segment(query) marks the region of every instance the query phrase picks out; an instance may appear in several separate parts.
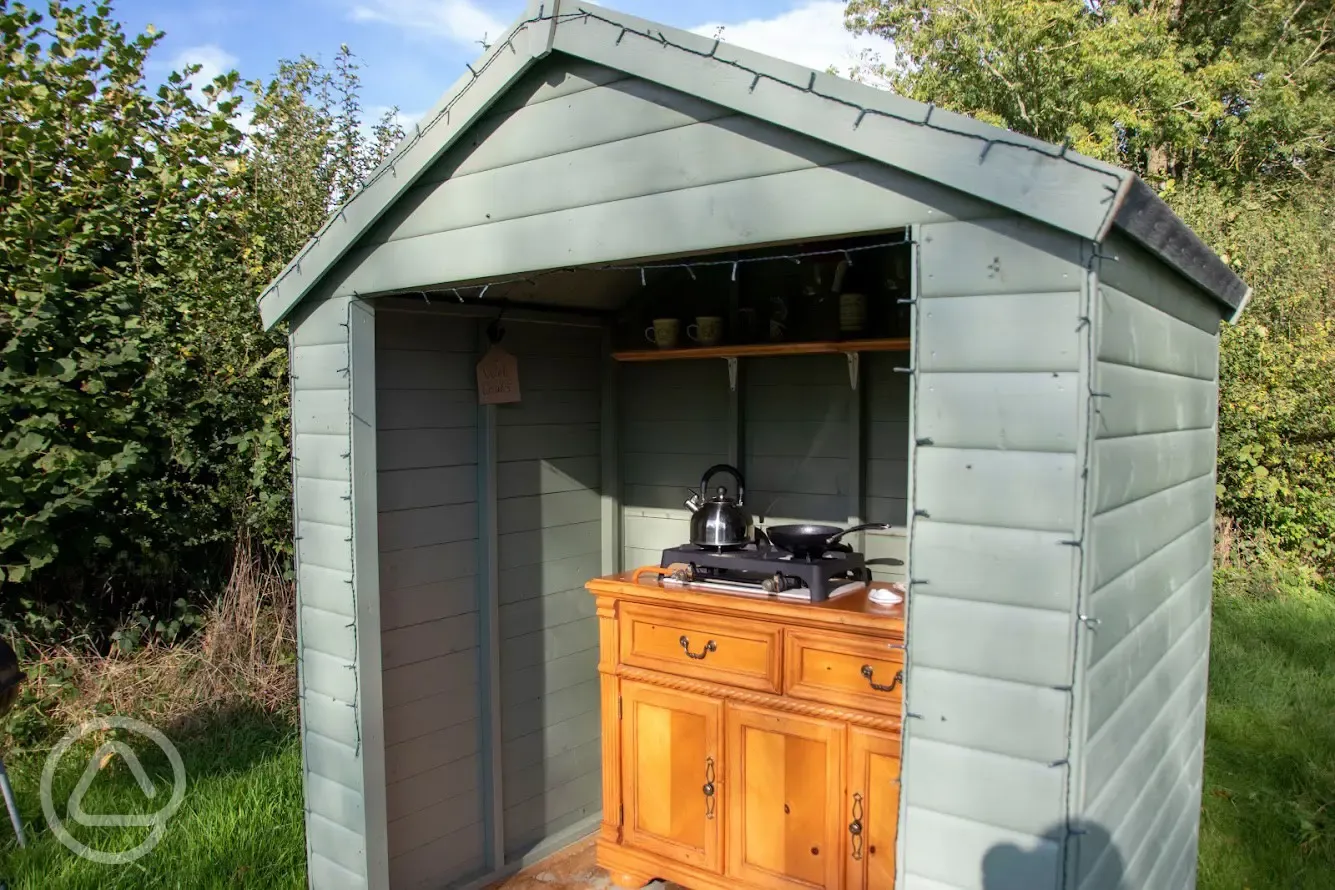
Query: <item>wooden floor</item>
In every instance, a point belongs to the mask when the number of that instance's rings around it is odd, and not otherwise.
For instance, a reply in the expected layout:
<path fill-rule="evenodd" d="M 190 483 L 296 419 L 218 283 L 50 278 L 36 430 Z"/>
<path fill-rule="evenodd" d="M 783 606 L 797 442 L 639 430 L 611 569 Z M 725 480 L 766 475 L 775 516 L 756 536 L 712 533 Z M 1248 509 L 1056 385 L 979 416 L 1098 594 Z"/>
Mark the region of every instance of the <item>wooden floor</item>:
<path fill-rule="evenodd" d="M 544 860 L 493 886 L 487 890 L 613 890 L 616 886 L 611 883 L 607 873 L 595 864 L 594 838 L 589 838 L 563 850 Z M 645 890 L 686 890 L 675 885 L 656 882 L 649 885 Z M 624 890 L 638 890 L 638 888 L 624 888 Z"/>

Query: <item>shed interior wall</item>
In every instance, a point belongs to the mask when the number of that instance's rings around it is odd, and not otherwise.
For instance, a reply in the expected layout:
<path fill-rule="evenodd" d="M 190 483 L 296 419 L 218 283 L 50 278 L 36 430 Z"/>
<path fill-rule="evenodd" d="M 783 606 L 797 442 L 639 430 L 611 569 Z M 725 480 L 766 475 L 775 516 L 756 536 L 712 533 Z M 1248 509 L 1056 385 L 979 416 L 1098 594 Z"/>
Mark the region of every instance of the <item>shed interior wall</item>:
<path fill-rule="evenodd" d="M 478 492 L 477 403 L 474 370 L 480 334 L 477 322 L 381 306 L 377 313 L 378 494 L 382 640 L 391 885 L 398 887 L 442 886 L 483 872 L 486 864 L 482 736 L 481 647 L 478 584 L 479 497 Z"/>

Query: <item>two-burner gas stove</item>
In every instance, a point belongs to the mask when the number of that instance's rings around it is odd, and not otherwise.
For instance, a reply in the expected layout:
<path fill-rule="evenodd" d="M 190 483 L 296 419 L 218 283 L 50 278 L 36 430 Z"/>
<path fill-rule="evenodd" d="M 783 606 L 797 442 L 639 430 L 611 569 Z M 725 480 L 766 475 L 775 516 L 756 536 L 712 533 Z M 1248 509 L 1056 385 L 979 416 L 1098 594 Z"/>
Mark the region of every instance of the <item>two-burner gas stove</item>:
<path fill-rule="evenodd" d="M 863 555 L 842 544 L 816 558 L 800 558 L 762 541 L 739 549 L 716 550 L 689 544 L 663 550 L 661 564 L 663 568 L 678 567 L 663 578 L 664 583 L 676 583 L 704 589 L 748 593 L 761 593 L 791 599 L 822 602 L 836 595 L 866 586 L 872 578 Z"/>

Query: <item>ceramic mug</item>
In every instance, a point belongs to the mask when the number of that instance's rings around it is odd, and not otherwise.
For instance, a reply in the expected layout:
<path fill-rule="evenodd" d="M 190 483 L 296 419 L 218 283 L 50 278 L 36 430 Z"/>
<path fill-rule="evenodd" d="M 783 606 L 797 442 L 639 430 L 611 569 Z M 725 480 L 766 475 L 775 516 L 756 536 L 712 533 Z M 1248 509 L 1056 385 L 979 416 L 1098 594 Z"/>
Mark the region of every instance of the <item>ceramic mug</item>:
<path fill-rule="evenodd" d="M 696 323 L 688 326 L 687 335 L 691 340 L 705 346 L 712 346 L 721 343 L 723 332 L 723 321 L 721 317 L 707 316 L 696 317 Z"/>
<path fill-rule="evenodd" d="M 865 295 L 858 293 L 845 293 L 839 297 L 839 309 L 840 331 L 848 333 L 859 332 L 865 329 L 867 309 L 867 303 Z"/>
<path fill-rule="evenodd" d="M 769 334 L 770 340 L 775 342 L 782 341 L 784 337 L 785 324 L 776 319 L 771 319 L 769 325 Z"/>
<path fill-rule="evenodd" d="M 653 324 L 645 330 L 646 339 L 660 348 L 671 348 L 677 345 L 679 330 L 679 321 L 673 318 L 654 319 Z"/>

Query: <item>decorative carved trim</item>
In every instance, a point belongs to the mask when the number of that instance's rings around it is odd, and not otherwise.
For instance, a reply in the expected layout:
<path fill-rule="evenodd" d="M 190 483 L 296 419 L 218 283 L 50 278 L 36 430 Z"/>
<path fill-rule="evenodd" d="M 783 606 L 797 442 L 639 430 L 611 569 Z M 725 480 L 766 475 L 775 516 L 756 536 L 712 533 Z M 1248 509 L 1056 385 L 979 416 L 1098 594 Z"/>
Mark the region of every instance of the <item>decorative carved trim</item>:
<path fill-rule="evenodd" d="M 895 733 L 900 733 L 901 723 L 900 718 L 874 715 L 832 707 L 781 696 L 748 691 L 709 682 L 656 672 L 621 664 L 616 673 L 623 679 L 681 691 L 690 692 L 800 715 L 843 722 L 862 727 Z"/>

